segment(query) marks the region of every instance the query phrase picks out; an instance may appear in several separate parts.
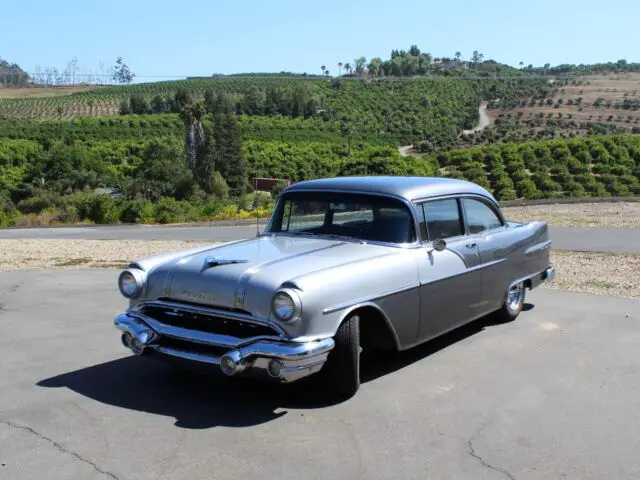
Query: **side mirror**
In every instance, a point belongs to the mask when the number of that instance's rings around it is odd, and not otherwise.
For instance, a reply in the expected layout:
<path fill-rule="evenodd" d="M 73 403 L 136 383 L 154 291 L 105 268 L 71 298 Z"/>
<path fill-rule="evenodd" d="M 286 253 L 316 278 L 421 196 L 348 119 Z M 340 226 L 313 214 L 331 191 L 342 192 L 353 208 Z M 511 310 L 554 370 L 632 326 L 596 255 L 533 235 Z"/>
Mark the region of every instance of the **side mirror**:
<path fill-rule="evenodd" d="M 444 239 L 440 238 L 435 240 L 432 243 L 432 250 L 439 251 L 439 252 L 444 250 L 448 247 Z"/>

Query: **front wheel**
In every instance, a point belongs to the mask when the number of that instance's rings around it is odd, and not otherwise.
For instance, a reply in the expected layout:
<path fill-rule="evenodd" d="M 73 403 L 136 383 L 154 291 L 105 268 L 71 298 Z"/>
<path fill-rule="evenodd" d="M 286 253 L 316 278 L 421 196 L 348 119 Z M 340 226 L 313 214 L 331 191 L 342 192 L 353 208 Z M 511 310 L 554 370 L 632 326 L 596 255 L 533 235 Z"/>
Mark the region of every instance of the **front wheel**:
<path fill-rule="evenodd" d="M 526 295 L 526 287 L 523 281 L 510 286 L 507 291 L 504 303 L 500 309 L 496 313 L 497 319 L 502 322 L 509 322 L 515 319 L 519 315 L 523 308 Z"/>
<path fill-rule="evenodd" d="M 358 315 L 352 315 L 343 322 L 340 326 L 334 337 L 335 345 L 329 355 L 324 369 L 327 381 L 331 384 L 333 390 L 337 389 L 337 393 L 342 396 L 351 397 L 359 390 L 360 384 L 360 355 L 361 351 L 360 340 L 360 320 Z"/>

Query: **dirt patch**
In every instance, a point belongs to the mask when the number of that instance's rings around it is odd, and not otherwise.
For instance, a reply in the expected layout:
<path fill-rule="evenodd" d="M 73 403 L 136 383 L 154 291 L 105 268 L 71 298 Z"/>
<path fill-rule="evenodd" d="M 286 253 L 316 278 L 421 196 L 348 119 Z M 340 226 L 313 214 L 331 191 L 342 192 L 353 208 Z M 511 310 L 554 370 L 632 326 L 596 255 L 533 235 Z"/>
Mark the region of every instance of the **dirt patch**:
<path fill-rule="evenodd" d="M 577 127 L 572 127 L 566 122 L 613 125 L 630 131 L 640 124 L 640 109 L 636 108 L 616 108 L 616 104 L 621 107 L 624 101 L 635 102 L 640 101 L 640 73 L 628 73 L 624 74 L 591 75 L 574 78 L 579 84 L 559 86 L 557 92 L 550 98 L 551 104 L 547 104 L 546 98 L 541 106 L 538 101 L 527 100 L 527 105 L 510 108 L 489 109 L 488 113 L 492 125 L 498 117 L 521 118 L 522 123 L 535 119 L 538 115 L 542 115 L 544 119 L 558 119 L 561 113 L 563 128 L 579 133 L 584 133 L 582 129 Z M 531 125 L 524 125 L 527 130 L 541 130 Z"/>
<path fill-rule="evenodd" d="M 69 95 L 73 93 L 95 90 L 98 87 L 92 86 L 71 86 L 69 87 L 41 87 L 19 88 L 0 88 L 0 99 L 21 99 L 28 98 L 53 97 Z"/>
<path fill-rule="evenodd" d="M 605 227 L 628 228 L 640 228 L 640 202 L 618 202 L 614 203 L 592 203 L 570 204 L 535 205 L 523 207 L 504 207 L 502 211 L 507 219 L 518 222 L 525 222 L 535 220 L 545 221 L 551 225 L 575 227 Z"/>
<path fill-rule="evenodd" d="M 590 293 L 611 295 L 629 298 L 640 299 L 640 255 L 576 252 L 551 252 L 551 261 L 556 267 L 556 276 L 553 281 L 545 285 L 548 288 Z"/>

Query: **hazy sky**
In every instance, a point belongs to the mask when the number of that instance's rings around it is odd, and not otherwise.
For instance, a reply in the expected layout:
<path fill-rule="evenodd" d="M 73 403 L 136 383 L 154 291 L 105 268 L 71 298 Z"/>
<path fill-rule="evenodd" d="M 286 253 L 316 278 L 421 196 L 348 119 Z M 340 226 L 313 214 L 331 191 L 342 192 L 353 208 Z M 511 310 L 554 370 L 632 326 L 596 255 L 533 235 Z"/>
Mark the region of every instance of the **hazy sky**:
<path fill-rule="evenodd" d="M 82 70 L 92 69 L 96 73 L 100 60 L 109 66 L 121 55 L 138 76 L 189 76 L 258 71 L 319 72 L 322 64 L 336 74 L 338 61 L 353 63 L 356 56 L 388 58 L 392 49 L 407 49 L 412 43 L 435 56 L 453 56 L 457 50 L 467 59 L 475 48 L 489 58 L 514 65 L 521 61 L 527 64 L 589 63 L 622 59 L 640 62 L 640 29 L 635 25 L 640 15 L 640 0 L 438 0 L 366 0 L 225 0 L 112 0 L 92 2 L 76 0 L 6 1 L 0 10 L 3 37 L 0 56 L 32 72 L 36 65 L 63 68 L 72 57 L 77 56 Z"/>

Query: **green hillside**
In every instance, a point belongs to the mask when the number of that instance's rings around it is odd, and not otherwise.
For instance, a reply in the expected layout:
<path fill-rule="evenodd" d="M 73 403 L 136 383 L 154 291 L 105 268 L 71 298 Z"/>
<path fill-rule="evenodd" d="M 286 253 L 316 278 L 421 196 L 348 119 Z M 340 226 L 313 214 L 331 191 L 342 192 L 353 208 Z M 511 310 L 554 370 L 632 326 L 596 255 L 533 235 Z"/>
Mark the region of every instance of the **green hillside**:
<path fill-rule="evenodd" d="M 229 77 L 216 79 L 199 79 L 115 87 L 105 87 L 61 97 L 0 100 L 0 119 L 10 120 L 23 119 L 69 119 L 82 116 L 95 116 L 116 115 L 131 108 L 132 96 L 137 103 L 133 113 L 178 113 L 180 109 L 179 95 L 188 95 L 195 100 L 203 100 L 206 92 L 227 94 L 237 113 L 255 116 L 280 116 L 288 118 L 316 118 L 328 121 L 348 121 L 361 131 L 382 134 L 387 133 L 426 138 L 438 142 L 453 142 L 464 128 L 473 128 L 477 120 L 477 110 L 482 100 L 545 96 L 550 89 L 539 79 L 485 80 L 439 78 L 393 79 L 380 80 Z"/>

